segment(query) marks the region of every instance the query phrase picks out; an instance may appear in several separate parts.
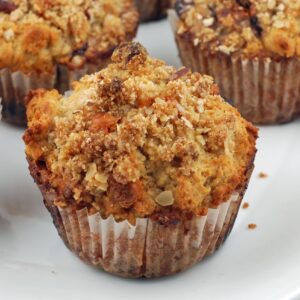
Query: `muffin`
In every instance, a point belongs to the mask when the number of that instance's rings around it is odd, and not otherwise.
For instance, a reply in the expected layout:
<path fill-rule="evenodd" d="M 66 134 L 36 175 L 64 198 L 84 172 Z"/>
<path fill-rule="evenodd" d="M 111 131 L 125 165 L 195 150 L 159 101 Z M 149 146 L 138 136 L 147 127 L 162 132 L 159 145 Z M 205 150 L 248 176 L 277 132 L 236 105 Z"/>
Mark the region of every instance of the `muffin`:
<path fill-rule="evenodd" d="M 38 88 L 57 89 L 61 92 L 68 90 L 72 80 L 78 79 L 84 74 L 94 72 L 106 66 L 115 47 L 124 41 L 132 39 L 135 35 L 138 23 L 138 13 L 131 0 L 73 0 L 57 0 L 53 1 L 35 0 L 0 0 L 0 96 L 3 102 L 3 118 L 8 121 L 19 124 L 26 124 L 24 98 L 29 90 Z"/>
<path fill-rule="evenodd" d="M 169 7 L 170 9 L 173 1 L 174 3 L 174 0 L 135 0 L 135 3 L 139 11 L 141 21 L 145 22 L 160 19 L 166 16 L 166 12 Z"/>
<path fill-rule="evenodd" d="M 233 225 L 253 167 L 257 129 L 243 119 L 237 111 L 219 96 L 218 89 L 211 77 L 193 73 L 185 68 L 177 70 L 161 61 L 149 57 L 145 49 L 139 43 L 124 43 L 112 54 L 112 64 L 98 73 L 86 76 L 76 83 L 71 95 L 64 97 L 55 90 L 47 91 L 41 89 L 30 93 L 28 97 L 27 115 L 29 123 L 24 138 L 29 169 L 43 195 L 45 204 L 51 214 L 60 235 L 68 247 L 86 262 L 112 273 L 126 277 L 158 277 L 182 271 L 215 251 L 227 237 Z"/>
<path fill-rule="evenodd" d="M 183 64 L 195 70 L 213 76 L 220 88 L 221 95 L 233 103 L 245 118 L 255 123 L 264 124 L 282 123 L 290 121 L 300 113 L 300 81 L 299 76 L 294 76 L 300 72 L 300 27 L 299 23 L 300 11 L 300 0 L 268 0 L 263 1 L 253 0 L 196 0 L 194 1 L 177 1 L 176 7 L 179 18 L 174 22 L 176 39 Z"/>

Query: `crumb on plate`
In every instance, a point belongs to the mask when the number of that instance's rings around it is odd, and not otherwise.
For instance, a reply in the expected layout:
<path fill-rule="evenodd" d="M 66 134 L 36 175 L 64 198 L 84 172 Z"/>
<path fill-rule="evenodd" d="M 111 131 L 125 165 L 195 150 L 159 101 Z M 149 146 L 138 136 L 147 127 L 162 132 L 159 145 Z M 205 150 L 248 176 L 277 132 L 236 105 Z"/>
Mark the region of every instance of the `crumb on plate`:
<path fill-rule="evenodd" d="M 257 224 L 251 223 L 249 224 L 248 225 L 248 229 L 253 230 L 257 228 Z"/>
<path fill-rule="evenodd" d="M 250 206 L 248 202 L 245 202 L 242 207 L 244 209 L 250 208 L 248 207 Z"/>

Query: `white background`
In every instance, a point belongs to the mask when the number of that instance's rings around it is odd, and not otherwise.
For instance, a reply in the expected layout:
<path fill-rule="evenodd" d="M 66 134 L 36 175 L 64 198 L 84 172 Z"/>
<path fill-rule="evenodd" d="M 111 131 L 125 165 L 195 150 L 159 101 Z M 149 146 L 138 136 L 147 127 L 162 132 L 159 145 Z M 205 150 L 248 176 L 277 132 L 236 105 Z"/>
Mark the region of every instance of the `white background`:
<path fill-rule="evenodd" d="M 42 198 L 27 169 L 24 153 L 24 146 L 21 138 L 23 130 L 0 123 L 0 299 L 53 299 L 57 300 L 96 299 L 128 299 L 132 300 L 151 299 L 157 300 L 208 299 L 300 299 L 300 124 L 299 120 L 287 125 L 261 128 L 255 170 L 245 200 L 251 204 L 247 210 L 241 210 L 233 231 L 226 243 L 216 254 L 186 272 L 167 278 L 151 280 L 121 279 L 86 266 L 67 250 L 59 238 L 48 214 L 42 203 Z M 175 66 L 180 66 L 172 33 L 166 20 L 149 25 L 142 25 L 137 39 L 144 44 L 152 55 L 162 59 Z M 249 222 L 258 224 L 256 231 L 247 229 Z M 257 176 L 262 170 L 269 176 L 263 180 Z"/>

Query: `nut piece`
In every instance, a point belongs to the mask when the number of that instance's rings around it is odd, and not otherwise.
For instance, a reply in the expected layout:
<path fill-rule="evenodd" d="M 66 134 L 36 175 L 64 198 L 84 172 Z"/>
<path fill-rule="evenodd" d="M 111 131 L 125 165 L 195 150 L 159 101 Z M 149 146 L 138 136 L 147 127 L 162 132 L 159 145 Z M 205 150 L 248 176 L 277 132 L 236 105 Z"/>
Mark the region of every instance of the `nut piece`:
<path fill-rule="evenodd" d="M 75 57 L 74 55 L 71 61 L 72 66 L 75 68 L 79 68 L 83 66 L 85 62 L 85 58 L 84 57 L 79 55 L 75 55 Z"/>
<path fill-rule="evenodd" d="M 92 164 L 89 164 L 88 168 L 85 178 L 86 181 L 92 180 L 90 179 L 93 178 L 97 172 L 97 167 L 95 163 L 90 163 Z"/>
<path fill-rule="evenodd" d="M 276 0 L 268 0 L 267 7 L 268 5 L 268 9 L 273 10 L 271 9 L 275 9 L 276 5 Z"/>
<path fill-rule="evenodd" d="M 184 67 L 181 68 L 173 74 L 172 75 L 170 79 L 170 81 L 176 80 L 188 74 L 190 70 L 188 68 Z"/>
<path fill-rule="evenodd" d="M 162 191 L 155 199 L 156 203 L 162 206 L 169 206 L 173 204 L 174 203 L 174 199 L 172 191 Z"/>
<path fill-rule="evenodd" d="M 7 42 L 11 41 L 14 37 L 14 31 L 11 29 L 7 29 L 3 34 L 4 38 Z"/>
<path fill-rule="evenodd" d="M 280 3 L 277 8 L 279 12 L 280 11 L 284 11 L 285 9 L 285 5 L 282 3 Z"/>
<path fill-rule="evenodd" d="M 212 17 L 208 18 L 207 18 L 202 21 L 202 22 L 205 27 L 209 27 L 213 25 L 215 21 L 216 20 Z"/>
<path fill-rule="evenodd" d="M 231 48 L 228 47 L 224 45 L 220 45 L 218 48 L 219 51 L 225 54 L 230 55 L 231 51 Z"/>
<path fill-rule="evenodd" d="M 0 12 L 2 12 L 6 14 L 9 14 L 18 8 L 18 6 L 14 3 L 8 0 L 0 0 Z"/>
<path fill-rule="evenodd" d="M 108 187 L 108 177 L 105 175 L 101 173 L 96 173 L 95 178 L 96 182 L 97 180 L 98 185 L 98 189 L 102 191 L 106 191 Z"/>

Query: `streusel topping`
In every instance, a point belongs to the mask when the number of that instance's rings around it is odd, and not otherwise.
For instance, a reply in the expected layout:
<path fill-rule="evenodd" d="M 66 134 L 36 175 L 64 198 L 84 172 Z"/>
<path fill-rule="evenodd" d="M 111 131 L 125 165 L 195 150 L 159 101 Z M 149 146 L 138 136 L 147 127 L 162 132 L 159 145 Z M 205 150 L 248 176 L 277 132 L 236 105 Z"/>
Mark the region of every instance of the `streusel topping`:
<path fill-rule="evenodd" d="M 221 52 L 230 55 L 241 54 L 247 57 L 287 57 L 300 56 L 300 0 L 178 0 L 176 7 L 177 12 L 180 17 L 180 21 L 178 25 L 177 32 L 180 36 L 187 39 L 192 42 L 194 46 L 198 46 L 203 50 L 207 50 L 213 53 Z"/>
<path fill-rule="evenodd" d="M 98 59 L 102 59 L 110 56 L 114 48 L 122 42 L 134 37 L 138 21 L 138 14 L 131 0 L 5 0 L 0 0 L 0 69 L 9 68 L 14 71 L 21 71 L 28 73 L 33 71 L 40 72 L 53 72 L 55 64 L 61 64 L 66 65 L 71 68 L 80 68 L 87 62 L 91 61 L 95 63 Z"/>
<path fill-rule="evenodd" d="M 85 77 L 75 84 L 73 94 L 64 97 L 54 90 L 50 91 L 39 90 L 31 94 L 27 110 L 29 124 L 24 137 L 28 161 L 47 170 L 47 176 L 42 176 L 40 184 L 53 187 L 62 196 L 54 202 L 59 206 L 73 205 L 88 206 L 93 211 L 98 211 L 104 216 L 113 215 L 117 219 L 127 219 L 133 222 L 136 217 L 150 216 L 160 212 L 184 212 L 196 214 L 205 214 L 208 207 L 213 207 L 227 200 L 230 196 L 244 181 L 246 172 L 251 165 L 254 155 L 257 130 L 240 116 L 238 112 L 221 98 L 212 78 L 191 72 L 185 68 L 177 70 L 156 59 L 150 58 L 144 48 L 138 43 L 121 44 L 112 57 L 113 63 L 98 73 Z"/>

